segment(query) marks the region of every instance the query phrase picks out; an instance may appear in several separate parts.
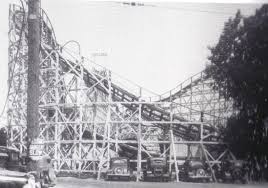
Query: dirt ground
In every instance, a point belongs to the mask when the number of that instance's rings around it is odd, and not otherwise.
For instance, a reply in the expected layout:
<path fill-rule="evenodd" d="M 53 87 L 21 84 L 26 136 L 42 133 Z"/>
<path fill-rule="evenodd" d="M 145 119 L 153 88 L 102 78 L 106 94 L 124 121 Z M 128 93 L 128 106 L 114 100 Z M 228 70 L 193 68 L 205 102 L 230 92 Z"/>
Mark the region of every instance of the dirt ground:
<path fill-rule="evenodd" d="M 237 188 L 241 187 L 246 188 L 264 188 L 268 187 L 268 183 L 250 183 L 245 185 L 241 184 L 237 184 L 207 183 L 192 183 L 178 182 L 180 183 L 173 182 L 165 183 L 137 182 L 120 182 L 112 181 L 114 182 L 103 181 L 99 181 L 91 179 L 81 179 L 65 177 L 66 178 L 58 178 L 56 187 L 54 188 L 194 188 L 192 187 L 199 188 Z"/>

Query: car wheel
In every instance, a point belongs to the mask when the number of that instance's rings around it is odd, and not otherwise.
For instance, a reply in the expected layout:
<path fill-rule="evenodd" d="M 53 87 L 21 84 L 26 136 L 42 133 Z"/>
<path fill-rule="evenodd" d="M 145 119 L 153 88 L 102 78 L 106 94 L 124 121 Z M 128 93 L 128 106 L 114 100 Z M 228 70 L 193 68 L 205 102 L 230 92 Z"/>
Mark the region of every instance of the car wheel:
<path fill-rule="evenodd" d="M 202 168 L 200 168 L 196 170 L 196 174 L 200 175 L 201 176 L 205 176 L 205 170 Z"/>
<path fill-rule="evenodd" d="M 118 167 L 114 169 L 115 174 L 122 174 L 123 172 L 123 168 L 119 167 Z"/>
<path fill-rule="evenodd" d="M 235 169 L 232 174 L 232 178 L 234 183 L 236 183 L 242 179 L 242 177 L 241 179 L 242 175 L 241 170 L 237 169 Z"/>
<path fill-rule="evenodd" d="M 241 181 L 243 184 L 247 184 L 248 182 L 248 180 L 247 175 L 245 178 L 244 176 L 241 180 Z"/>

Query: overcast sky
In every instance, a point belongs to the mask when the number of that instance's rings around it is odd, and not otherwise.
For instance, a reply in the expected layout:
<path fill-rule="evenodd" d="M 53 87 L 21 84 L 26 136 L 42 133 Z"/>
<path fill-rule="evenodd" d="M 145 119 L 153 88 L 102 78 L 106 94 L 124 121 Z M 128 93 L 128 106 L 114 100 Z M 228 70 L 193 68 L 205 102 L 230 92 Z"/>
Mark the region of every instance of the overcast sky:
<path fill-rule="evenodd" d="M 238 8 L 245 15 L 252 15 L 262 4 L 240 4 L 188 3 L 174 2 L 170 3 L 158 2 L 143 2 L 147 6 L 137 7 L 133 7 L 121 4 L 117 2 L 94 2 L 86 0 L 42 0 L 42 8 L 48 13 L 54 28 L 58 42 L 62 44 L 70 40 L 77 40 L 81 45 L 81 51 L 83 55 L 89 57 L 91 53 L 100 50 L 108 53 L 108 57 L 97 57 L 96 62 L 104 66 L 110 67 L 114 72 L 118 73 L 140 85 L 153 91 L 160 94 L 172 88 L 195 73 L 202 71 L 205 67 L 209 53 L 207 46 L 212 46 L 216 44 L 222 31 L 224 23 L 228 18 L 234 16 Z M 11 1 L 19 4 L 19 0 L 0 0 L 0 7 L 0 109 L 2 109 L 7 91 L 8 37 L 8 5 Z M 77 50 L 73 44 L 67 47 Z"/>

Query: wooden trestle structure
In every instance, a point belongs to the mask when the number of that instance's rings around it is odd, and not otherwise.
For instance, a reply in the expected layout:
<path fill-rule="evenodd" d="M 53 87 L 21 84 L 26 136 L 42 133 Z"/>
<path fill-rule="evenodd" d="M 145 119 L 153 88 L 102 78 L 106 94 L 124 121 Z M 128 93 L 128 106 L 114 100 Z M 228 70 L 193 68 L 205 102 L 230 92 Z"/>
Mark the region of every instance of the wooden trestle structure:
<path fill-rule="evenodd" d="M 164 156 L 169 157 L 170 167 L 177 162 L 180 145 L 194 145 L 198 147 L 202 155 L 211 167 L 216 164 L 229 153 L 225 143 L 221 142 L 216 125 L 223 122 L 224 117 L 228 115 L 230 104 L 221 98 L 211 87 L 212 81 L 205 77 L 203 72 L 199 74 L 198 79 L 191 78 L 189 84 L 183 83 L 177 88 L 162 96 L 154 96 L 141 87 L 133 86 L 131 90 L 124 88 L 121 83 L 125 82 L 108 70 L 93 65 L 90 61 L 83 57 L 69 52 L 65 47 L 61 47 L 57 42 L 52 26 L 46 13 L 41 10 L 41 28 L 42 34 L 41 47 L 40 80 L 41 84 L 40 89 L 39 116 L 40 134 L 31 151 L 33 155 L 46 154 L 53 158 L 55 170 L 62 172 L 85 173 L 100 174 L 109 168 L 109 159 L 113 156 L 127 156 L 136 167 L 137 181 L 140 177 L 142 164 L 148 156 Z M 9 145 L 15 146 L 23 153 L 26 148 L 26 128 L 27 78 L 27 26 L 25 13 L 19 6 L 11 5 L 9 19 L 9 78 L 8 117 Z M 200 111 L 204 114 L 204 122 L 200 121 Z M 174 171 L 178 172 L 176 164 Z"/>

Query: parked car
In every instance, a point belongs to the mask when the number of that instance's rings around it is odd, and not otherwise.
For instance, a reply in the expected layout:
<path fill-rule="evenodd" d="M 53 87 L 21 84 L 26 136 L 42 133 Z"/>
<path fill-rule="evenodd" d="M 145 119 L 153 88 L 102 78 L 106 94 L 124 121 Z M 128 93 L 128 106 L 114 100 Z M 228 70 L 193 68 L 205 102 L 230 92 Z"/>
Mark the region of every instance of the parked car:
<path fill-rule="evenodd" d="M 35 187 L 42 188 L 50 187 L 55 185 L 56 176 L 51 164 L 44 164 L 43 166 L 40 166 L 40 161 L 44 160 L 42 156 L 41 159 L 35 160 L 31 159 L 27 159 L 26 157 L 21 156 L 19 151 L 17 149 L 13 148 L 0 146 L 0 187 L 16 188 L 20 188 L 28 184 L 35 185 Z M 50 161 L 45 160 L 50 163 L 51 163 L 51 159 Z M 30 165 L 32 168 L 28 168 Z"/>
<path fill-rule="evenodd" d="M 242 183 L 247 183 L 248 181 L 247 175 L 248 173 L 247 163 L 245 161 L 241 160 L 225 160 L 223 161 L 222 161 L 219 167 L 215 171 L 216 178 L 224 182 L 234 182 L 232 183 L 239 181 Z"/>
<path fill-rule="evenodd" d="M 145 167 L 143 170 L 143 180 L 146 181 L 169 181 L 171 178 L 171 173 L 169 173 L 169 170 L 167 160 L 165 157 L 151 157 L 147 159 L 147 162 Z"/>
<path fill-rule="evenodd" d="M 110 168 L 107 172 L 106 176 L 106 180 L 124 180 L 129 181 L 131 178 L 132 174 L 130 168 L 130 163 L 128 158 L 124 157 L 114 157 L 110 159 Z"/>
<path fill-rule="evenodd" d="M 180 181 L 184 181 L 199 182 L 208 182 L 212 180 L 212 176 L 208 165 L 205 161 L 198 158 L 188 158 L 183 164 L 179 170 L 179 177 Z"/>

